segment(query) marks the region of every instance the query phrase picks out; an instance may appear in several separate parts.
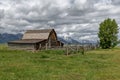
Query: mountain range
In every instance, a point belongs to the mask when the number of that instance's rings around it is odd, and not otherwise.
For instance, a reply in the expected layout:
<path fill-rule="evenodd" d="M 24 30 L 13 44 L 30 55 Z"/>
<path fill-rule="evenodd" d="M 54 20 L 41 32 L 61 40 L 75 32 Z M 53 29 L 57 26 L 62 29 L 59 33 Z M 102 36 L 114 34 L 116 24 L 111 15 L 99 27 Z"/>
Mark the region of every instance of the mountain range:
<path fill-rule="evenodd" d="M 4 34 L 0 34 L 0 43 L 6 43 L 10 41 L 18 40 L 22 38 L 23 34 L 18 33 L 20 34 L 14 34 L 2 33 Z M 93 43 L 95 42 L 91 42 L 88 40 L 83 40 L 85 41 L 81 40 L 83 41 L 79 40 L 79 41 L 74 39 L 70 37 L 66 38 L 62 37 L 58 37 L 58 40 L 64 43 L 65 44 L 86 44 Z"/>
<path fill-rule="evenodd" d="M 7 43 L 9 41 L 18 40 L 22 38 L 22 34 L 14 34 L 2 33 L 4 34 L 0 34 L 0 43 Z"/>

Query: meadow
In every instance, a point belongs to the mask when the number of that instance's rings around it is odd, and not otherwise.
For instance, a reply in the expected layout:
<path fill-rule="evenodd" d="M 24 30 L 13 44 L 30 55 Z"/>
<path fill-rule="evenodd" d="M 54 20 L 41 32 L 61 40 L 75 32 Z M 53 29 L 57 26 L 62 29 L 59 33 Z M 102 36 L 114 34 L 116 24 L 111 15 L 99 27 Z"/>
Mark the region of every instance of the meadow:
<path fill-rule="evenodd" d="M 53 50 L 41 51 L 34 53 L 29 51 L 11 50 L 7 48 L 8 47 L 4 45 L 0 45 L 0 80 L 120 80 L 120 48 L 109 49 L 103 50 L 105 49 L 100 49 L 88 51 L 83 55 L 80 53 L 75 53 L 67 56 L 63 54 L 65 53 L 65 52 L 61 50 Z"/>

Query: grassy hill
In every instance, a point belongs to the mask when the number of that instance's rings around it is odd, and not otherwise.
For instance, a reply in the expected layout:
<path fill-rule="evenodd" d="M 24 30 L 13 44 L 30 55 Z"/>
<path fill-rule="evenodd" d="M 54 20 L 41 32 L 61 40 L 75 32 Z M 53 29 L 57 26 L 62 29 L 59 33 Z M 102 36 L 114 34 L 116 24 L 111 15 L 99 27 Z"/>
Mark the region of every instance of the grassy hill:
<path fill-rule="evenodd" d="M 72 54 L 68 56 L 64 55 L 64 51 L 57 50 L 53 51 L 43 51 L 35 53 L 30 52 L 26 51 L 11 50 L 7 49 L 7 47 L 3 45 L 1 45 L 0 48 L 0 80 L 120 80 L 120 48 L 119 48 L 104 50 L 99 49 L 99 50 L 88 51 L 85 55 L 83 55 L 80 53 Z"/>

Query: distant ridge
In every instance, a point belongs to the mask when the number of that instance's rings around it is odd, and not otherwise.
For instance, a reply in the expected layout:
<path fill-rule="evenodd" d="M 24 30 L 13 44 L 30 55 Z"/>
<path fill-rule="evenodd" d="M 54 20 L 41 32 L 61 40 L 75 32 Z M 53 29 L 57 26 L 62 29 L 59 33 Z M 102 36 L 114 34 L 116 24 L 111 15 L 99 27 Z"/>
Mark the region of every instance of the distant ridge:
<path fill-rule="evenodd" d="M 23 35 L 21 34 L 14 34 L 2 33 L 4 34 L 0 34 L 0 43 L 7 43 L 9 41 L 17 40 L 21 39 Z"/>
<path fill-rule="evenodd" d="M 18 40 L 22 38 L 23 34 L 14 34 L 2 33 L 4 34 L 0 34 L 0 43 L 6 43 L 10 41 Z M 76 40 L 70 37 L 67 38 L 67 39 L 63 37 L 59 37 L 58 35 L 58 40 L 64 43 L 65 44 L 76 44 L 74 45 L 78 44 L 82 44 L 80 45 L 87 44 L 91 44 L 89 43 L 95 44 L 97 44 L 92 41 L 86 40 L 82 41 Z"/>

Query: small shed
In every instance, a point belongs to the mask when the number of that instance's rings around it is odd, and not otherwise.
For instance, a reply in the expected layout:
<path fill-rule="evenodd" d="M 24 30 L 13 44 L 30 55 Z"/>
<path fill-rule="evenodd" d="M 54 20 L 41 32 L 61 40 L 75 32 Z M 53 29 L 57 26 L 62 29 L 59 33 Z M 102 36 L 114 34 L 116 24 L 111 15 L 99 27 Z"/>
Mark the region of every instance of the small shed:
<path fill-rule="evenodd" d="M 39 50 L 47 48 L 56 47 L 57 46 L 58 47 L 62 47 L 64 44 L 62 42 L 58 41 L 57 35 L 54 29 L 43 29 L 41 30 L 27 30 L 24 34 L 21 40 L 13 41 L 8 42 L 8 46 L 13 49 L 17 49 L 32 50 Z"/>

